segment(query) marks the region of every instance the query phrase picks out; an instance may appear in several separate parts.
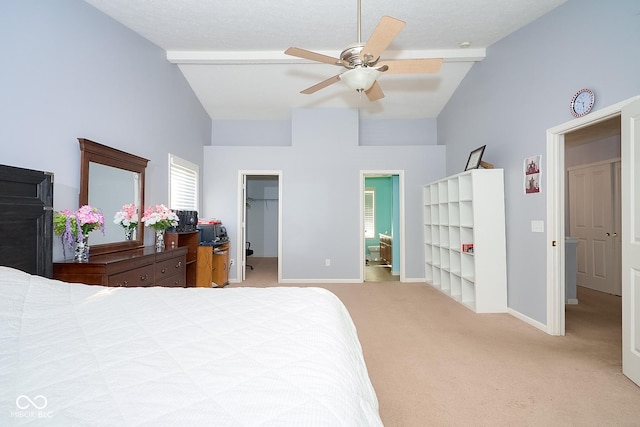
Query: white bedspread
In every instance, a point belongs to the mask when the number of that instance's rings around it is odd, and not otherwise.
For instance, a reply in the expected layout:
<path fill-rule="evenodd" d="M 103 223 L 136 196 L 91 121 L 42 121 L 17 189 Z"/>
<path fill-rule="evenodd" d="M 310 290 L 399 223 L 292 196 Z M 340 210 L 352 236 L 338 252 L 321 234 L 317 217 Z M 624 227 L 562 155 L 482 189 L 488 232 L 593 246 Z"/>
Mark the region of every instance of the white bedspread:
<path fill-rule="evenodd" d="M 378 403 L 368 375 L 354 325 L 345 307 L 331 292 L 317 288 L 238 288 L 218 289 L 132 288 L 128 289 L 69 284 L 29 275 L 7 267 L 0 268 L 0 425 L 38 424 L 47 425 L 123 425 L 291 426 L 379 426 Z"/>

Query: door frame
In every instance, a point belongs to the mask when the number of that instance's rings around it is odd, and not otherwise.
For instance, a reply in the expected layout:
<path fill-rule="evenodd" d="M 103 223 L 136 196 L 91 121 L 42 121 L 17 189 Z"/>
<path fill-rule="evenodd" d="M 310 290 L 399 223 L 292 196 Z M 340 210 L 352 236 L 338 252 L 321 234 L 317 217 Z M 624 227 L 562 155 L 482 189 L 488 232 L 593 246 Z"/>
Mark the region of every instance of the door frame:
<path fill-rule="evenodd" d="M 244 281 L 246 276 L 246 232 L 246 208 L 247 204 L 246 183 L 248 177 L 257 176 L 272 176 L 277 177 L 278 183 L 278 234 L 277 279 L 279 284 L 281 282 L 282 264 L 282 170 L 238 170 L 238 203 L 237 210 L 238 214 L 237 223 L 237 236 L 240 243 L 236 249 L 236 259 L 240 261 L 236 265 L 236 277 L 240 279 L 240 283 Z"/>
<path fill-rule="evenodd" d="M 364 225 L 364 208 L 365 178 L 368 177 L 383 175 L 398 175 L 398 189 L 399 231 L 400 246 L 399 244 L 400 283 L 405 281 L 405 204 L 405 187 L 404 170 L 360 170 L 360 202 L 359 206 L 360 212 L 360 255 L 359 259 L 360 267 L 360 274 L 359 281 L 364 283 L 365 271 L 365 248 Z"/>
<path fill-rule="evenodd" d="M 546 175 L 547 183 L 547 281 L 547 317 L 546 332 L 551 335 L 565 335 L 565 206 L 565 179 L 564 140 L 565 134 L 597 123 L 614 117 L 621 116 L 622 108 L 631 102 L 640 99 L 640 95 L 596 111 L 586 116 L 569 121 L 547 130 L 546 137 L 547 171 Z"/>

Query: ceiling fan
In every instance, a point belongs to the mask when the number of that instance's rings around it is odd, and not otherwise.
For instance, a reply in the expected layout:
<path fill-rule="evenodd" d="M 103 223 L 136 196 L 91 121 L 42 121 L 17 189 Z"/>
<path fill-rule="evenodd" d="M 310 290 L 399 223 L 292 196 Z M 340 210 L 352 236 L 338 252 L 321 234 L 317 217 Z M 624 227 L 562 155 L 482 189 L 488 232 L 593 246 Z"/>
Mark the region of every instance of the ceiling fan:
<path fill-rule="evenodd" d="M 303 94 L 311 94 L 330 85 L 339 81 L 345 82 L 351 89 L 365 93 L 371 102 L 383 98 L 384 94 L 377 80 L 380 73 L 395 74 L 438 73 L 442 63 L 442 58 L 394 60 L 380 60 L 380 56 L 405 26 L 405 22 L 389 16 L 383 16 L 366 43 L 361 43 L 361 1 L 357 0 L 358 20 L 357 25 L 358 41 L 346 47 L 337 58 L 295 47 L 291 47 L 286 50 L 285 54 L 301 58 L 343 67 L 347 70 L 299 92 Z"/>

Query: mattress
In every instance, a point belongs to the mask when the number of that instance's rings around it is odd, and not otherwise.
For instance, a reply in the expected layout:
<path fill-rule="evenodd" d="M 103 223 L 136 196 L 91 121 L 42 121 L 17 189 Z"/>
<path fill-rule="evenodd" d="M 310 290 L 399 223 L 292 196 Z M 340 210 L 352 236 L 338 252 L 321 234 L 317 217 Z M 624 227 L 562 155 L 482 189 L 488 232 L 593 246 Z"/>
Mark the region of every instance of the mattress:
<path fill-rule="evenodd" d="M 27 424 L 112 426 L 136 425 L 280 426 L 381 426 L 377 399 L 369 378 L 355 327 L 345 307 L 334 294 L 324 289 L 283 287 L 210 289 L 206 288 L 114 288 L 65 283 L 27 274 L 7 267 L 0 268 L 0 425 Z"/>

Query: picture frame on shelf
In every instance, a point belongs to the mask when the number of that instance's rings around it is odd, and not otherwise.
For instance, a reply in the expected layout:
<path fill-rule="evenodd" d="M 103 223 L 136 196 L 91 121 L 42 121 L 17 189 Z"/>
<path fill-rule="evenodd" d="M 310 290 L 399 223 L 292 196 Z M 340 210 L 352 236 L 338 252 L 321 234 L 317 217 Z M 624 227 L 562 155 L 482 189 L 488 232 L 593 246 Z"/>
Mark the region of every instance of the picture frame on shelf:
<path fill-rule="evenodd" d="M 486 145 L 484 145 L 470 152 L 467 163 L 465 167 L 465 171 L 473 169 L 478 169 L 482 164 L 482 157 L 485 151 Z"/>

